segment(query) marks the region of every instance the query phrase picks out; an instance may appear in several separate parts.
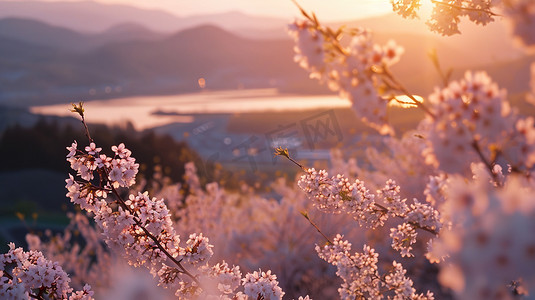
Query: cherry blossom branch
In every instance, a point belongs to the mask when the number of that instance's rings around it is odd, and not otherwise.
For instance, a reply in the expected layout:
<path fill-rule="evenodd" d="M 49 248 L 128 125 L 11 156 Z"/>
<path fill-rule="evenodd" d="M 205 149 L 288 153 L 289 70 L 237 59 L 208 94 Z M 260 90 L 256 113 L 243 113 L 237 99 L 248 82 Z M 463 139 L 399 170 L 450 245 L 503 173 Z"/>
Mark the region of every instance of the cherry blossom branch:
<path fill-rule="evenodd" d="M 306 212 L 302 212 L 301 214 L 305 217 L 314 228 L 324 237 L 328 244 L 326 245 L 334 245 L 334 244 L 321 230 L 310 218 Z M 381 276 L 379 276 L 375 273 L 373 273 L 369 274 L 370 277 L 380 281 L 382 283 L 386 286 L 388 283 L 386 280 L 386 275 L 394 270 L 395 268 L 389 271 Z M 357 270 L 361 270 L 363 268 L 359 267 L 359 266 L 358 262 L 355 257 L 352 256 L 348 256 L 349 260 Z M 395 290 L 395 287 L 385 287 L 387 288 L 381 292 L 383 292 Z M 364 299 L 366 298 L 361 298 Z"/>
<path fill-rule="evenodd" d="M 422 230 L 430 233 L 438 237 L 439 231 L 431 229 L 431 228 L 426 227 L 422 226 L 415 222 L 406 222 L 415 228 L 417 229 L 421 229 Z M 397 216 L 400 218 L 402 217 Z"/>
<path fill-rule="evenodd" d="M 341 28 L 335 31 L 328 27 L 321 26 L 315 15 L 307 13 L 296 1 L 292 0 L 307 20 L 303 23 L 297 22 L 293 24 L 290 31 L 296 40 L 298 46 L 296 50 L 296 60 L 300 61 L 300 65 L 321 81 L 329 83 L 329 87 L 333 90 L 338 90 L 341 94 L 350 99 L 355 107 L 359 104 L 370 106 L 370 102 L 362 100 L 367 97 L 359 94 L 369 95 L 371 102 L 375 107 L 362 111 L 357 110 L 357 114 L 367 123 L 379 130 L 382 134 L 393 133 L 393 128 L 387 123 L 385 96 L 388 92 L 402 93 L 407 96 L 414 105 L 435 119 L 434 113 L 424 104 L 415 97 L 389 70 L 388 66 L 397 62 L 403 51 L 402 47 L 397 46 L 394 41 L 389 41 L 385 46 L 373 45 L 369 30 L 347 31 L 353 37 L 351 47 L 344 47 L 340 42 L 343 31 Z M 338 65 L 343 65 L 349 60 L 353 61 L 351 69 L 346 72 L 338 70 Z M 366 115 L 368 111 L 375 111 L 370 116 Z M 351 60 L 354 56 L 357 60 Z"/>
<path fill-rule="evenodd" d="M 428 232 L 438 237 L 439 231 L 431 227 L 423 226 L 415 222 L 411 221 L 407 221 L 408 215 L 409 214 L 405 213 L 399 214 L 378 203 L 374 201 L 371 205 L 375 208 L 370 209 L 375 213 L 379 213 L 382 215 L 378 218 L 381 219 L 385 215 L 393 215 L 398 218 L 406 222 L 416 229 L 420 229 Z M 299 163 L 292 158 L 289 153 L 288 149 L 280 147 L 276 149 L 275 154 L 277 156 L 281 156 L 285 157 L 292 162 L 298 166 L 306 172 L 306 169 Z M 305 218 L 325 237 L 327 241 L 331 242 L 308 217 L 307 213 L 302 213 Z M 341 199 L 345 201 L 351 201 L 351 197 L 350 197 L 344 193 L 340 193 Z M 329 185 L 329 182 L 319 182 L 320 185 Z"/>
<path fill-rule="evenodd" d="M 124 200 L 120 195 L 116 189 L 112 186 L 112 191 L 118 200 L 119 204 L 125 209 L 129 211 L 133 216 L 135 216 L 134 220 L 137 226 L 141 228 L 147 237 L 148 236 L 155 243 L 157 248 L 165 254 L 173 263 L 179 267 L 180 271 L 189 277 L 194 281 L 200 286 L 201 285 L 197 278 L 186 269 L 181 263 L 181 262 L 174 257 L 163 247 L 155 236 L 149 232 L 146 228 L 141 222 L 136 212 L 127 206 Z"/>
<path fill-rule="evenodd" d="M 428 232 L 436 236 L 438 236 L 439 232 L 430 228 L 423 226 L 415 222 L 406 222 L 415 228 L 423 230 Z M 381 209 L 379 210 L 385 214 L 392 212 L 389 209 L 380 204 L 376 203 L 374 203 L 374 206 L 376 206 L 380 208 Z M 405 216 L 397 215 L 396 217 L 403 220 L 407 217 Z"/>
<path fill-rule="evenodd" d="M 161 251 L 179 268 L 181 272 L 189 277 L 199 286 L 201 285 L 197 278 L 186 269 L 181 263 L 181 262 L 171 255 L 161 244 L 157 237 L 150 233 L 149 231 L 140 220 L 138 213 L 130 208 L 114 186 L 110 184 L 111 188 L 111 192 L 115 195 L 119 204 L 122 208 L 126 210 L 133 216 L 134 221 L 139 228 L 141 228 L 145 235 L 151 239 L 155 244 L 157 248 Z M 81 116 L 81 121 L 86 131 L 86 135 L 91 143 L 93 143 L 89 130 L 84 117 L 84 112 L 83 103 L 81 102 L 77 105 L 72 103 L 73 109 L 70 111 L 77 113 Z M 99 174 L 101 186 L 104 186 L 108 180 L 109 175 L 110 171 L 104 166 L 96 169 Z M 87 182 L 90 186 L 89 188 L 91 193 L 91 188 L 92 184 L 89 182 Z M 107 192 L 108 190 L 104 188 L 99 189 Z"/>
<path fill-rule="evenodd" d="M 323 237 L 329 244 L 333 244 L 333 243 L 320 229 L 309 217 L 307 212 L 301 212 L 301 216 L 302 214 L 309 222 Z"/>

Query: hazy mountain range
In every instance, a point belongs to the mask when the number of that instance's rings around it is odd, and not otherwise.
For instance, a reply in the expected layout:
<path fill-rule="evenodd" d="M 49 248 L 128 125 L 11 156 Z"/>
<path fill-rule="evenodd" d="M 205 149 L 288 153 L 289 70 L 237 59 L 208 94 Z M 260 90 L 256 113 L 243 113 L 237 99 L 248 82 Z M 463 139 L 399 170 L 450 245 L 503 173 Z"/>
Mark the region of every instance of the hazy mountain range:
<path fill-rule="evenodd" d="M 199 90 L 197 79 L 205 78 L 209 89 L 261 88 L 272 87 L 298 93 L 327 92 L 293 62 L 293 43 L 283 28 L 285 20 L 262 18 L 235 13 L 182 18 L 160 11 L 139 9 L 121 5 L 106 5 L 93 2 L 18 2 L 0 2 L 0 25 L 0 104 L 25 105 L 118 97 L 128 95 L 181 93 Z M 420 22 L 403 20 L 396 16 L 387 16 L 348 22 L 352 26 L 365 26 L 375 30 L 377 41 L 385 42 L 391 37 L 405 47 L 404 58 L 393 70 L 414 93 L 426 94 L 440 81 L 426 54 L 429 49 L 436 48 L 444 68 L 453 67 L 458 78 L 466 68 L 485 69 L 513 93 L 527 90 L 530 63 L 535 57 L 525 55 L 513 45 L 504 24 L 494 23 L 487 27 L 465 26 L 463 35 L 451 38 L 443 38 L 430 33 Z"/>
<path fill-rule="evenodd" d="M 164 34 L 153 31 L 137 23 L 124 23 L 115 25 L 102 32 L 90 34 L 88 33 L 83 33 L 62 27 L 52 25 L 36 20 L 11 17 L 0 19 L 0 37 L 15 39 L 41 46 L 56 48 L 81 52 L 85 52 L 106 44 L 113 42 L 119 42 L 131 40 L 155 40 L 164 36 Z"/>
<path fill-rule="evenodd" d="M 88 33 L 99 33 L 121 23 L 133 23 L 140 24 L 151 30 L 170 33 L 204 24 L 216 25 L 228 30 L 248 29 L 255 30 L 262 30 L 278 28 L 282 32 L 289 20 L 268 17 L 247 15 L 239 12 L 233 11 L 225 13 L 194 16 L 177 16 L 161 10 L 142 9 L 126 5 L 114 4 L 107 4 L 91 1 L 61 2 L 36 1 L 0 1 L 0 18 L 17 17 L 36 20 L 77 31 Z"/>
<path fill-rule="evenodd" d="M 287 38 L 286 27 L 291 20 L 269 17 L 247 15 L 236 11 L 226 13 L 190 16 L 177 16 L 165 11 L 142 9 L 126 5 L 106 4 L 91 1 L 73 2 L 26 1 L 0 1 L 0 18 L 14 17 L 34 20 L 84 33 L 101 33 L 116 26 L 126 24 L 137 24 L 151 31 L 166 33 L 172 33 L 200 25 L 211 24 L 245 37 L 262 39 Z M 485 46 L 485 51 L 479 51 L 479 59 L 495 60 L 517 58 L 521 51 L 514 46 L 507 27 L 497 16 L 496 21 L 485 27 L 479 26 L 466 21 L 461 22 L 461 30 L 463 34 L 450 37 L 442 37 L 430 32 L 422 20 L 410 20 L 404 19 L 394 14 L 358 20 L 350 20 L 333 25 L 363 26 L 381 33 L 410 33 L 433 38 L 464 52 L 469 48 L 473 53 Z M 420 40 L 420 44 L 425 44 L 425 40 Z"/>

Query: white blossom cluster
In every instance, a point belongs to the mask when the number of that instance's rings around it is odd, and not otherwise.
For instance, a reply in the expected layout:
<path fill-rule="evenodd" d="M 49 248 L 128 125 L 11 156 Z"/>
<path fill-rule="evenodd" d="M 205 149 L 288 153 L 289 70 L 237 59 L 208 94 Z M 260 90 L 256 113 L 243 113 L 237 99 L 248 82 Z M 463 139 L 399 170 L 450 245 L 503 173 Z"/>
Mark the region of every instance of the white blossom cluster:
<path fill-rule="evenodd" d="M 362 120 L 385 134 L 394 132 L 388 124 L 386 114 L 388 102 L 393 100 L 396 89 L 393 85 L 388 85 L 384 78 L 387 68 L 399 61 L 404 49 L 391 40 L 386 45 L 382 46 L 374 43 L 370 31 L 362 29 L 350 32 L 352 42 L 347 46 L 343 46 L 339 41 L 343 32 L 335 32 L 320 25 L 316 19 L 294 21 L 289 27 L 289 32 L 294 38 L 296 43 L 295 50 L 296 54 L 295 59 L 302 67 L 311 73 L 311 78 L 316 78 L 328 84 L 329 88 L 340 93 L 341 97 L 349 99 L 353 104 L 354 111 Z"/>
<path fill-rule="evenodd" d="M 247 274 L 243 280 L 244 289 L 244 293 L 248 296 L 254 298 L 275 300 L 273 299 L 281 299 L 284 294 L 282 290 L 278 285 L 277 276 L 273 274 L 269 270 L 265 272 L 259 270 L 252 273 Z"/>
<path fill-rule="evenodd" d="M 421 229 L 437 235 L 442 227 L 442 221 L 437 210 L 428 204 L 423 204 L 414 199 L 412 204 L 407 205 L 407 199 L 403 199 L 399 196 L 400 188 L 393 180 L 388 180 L 383 189 L 377 191 L 377 194 L 372 194 L 364 187 L 364 183 L 358 180 L 351 184 L 347 178 L 339 174 L 330 178 L 325 170 L 317 171 L 313 168 L 307 170 L 298 182 L 299 187 L 307 194 L 317 208 L 325 212 L 334 213 L 344 213 L 353 217 L 360 225 L 376 229 L 384 225 L 386 220 L 390 217 L 396 217 L 402 219 L 403 223 L 394 228 L 390 228 L 391 245 L 394 250 L 399 251 L 402 256 L 414 256 L 411 252 L 416 241 L 417 234 L 416 229 Z M 330 263 L 330 259 L 325 258 Z"/>
<path fill-rule="evenodd" d="M 238 288 L 241 283 L 242 278 L 242 274 L 238 266 L 231 267 L 224 261 L 221 263 L 219 263 L 212 267 L 210 274 L 212 277 L 216 278 L 217 286 L 219 291 L 225 294 L 231 294 Z M 252 296 L 258 296 L 258 294 Z"/>
<path fill-rule="evenodd" d="M 421 299 L 434 300 L 434 294 L 428 291 L 426 294 L 416 294 L 416 290 L 412 287 L 413 283 L 410 279 L 405 276 L 406 271 L 401 264 L 393 263 L 394 268 L 381 275 L 378 266 L 378 261 L 379 254 L 372 248 L 366 245 L 363 246 L 363 252 L 351 254 L 351 244 L 340 235 L 337 235 L 333 241 L 322 247 L 316 245 L 316 250 L 320 258 L 337 267 L 337 274 L 343 281 L 342 286 L 338 289 L 341 299 L 384 299 L 387 294 L 389 299 Z M 388 295 L 390 293 L 394 294 L 392 296 Z"/>
<path fill-rule="evenodd" d="M 67 214 L 71 220 L 69 225 L 65 228 L 62 234 L 57 234 L 53 235 L 48 229 L 44 236 L 48 241 L 43 242 L 38 235 L 30 233 L 26 235 L 26 239 L 29 249 L 42 252 L 44 256 L 51 260 L 58 262 L 69 275 L 71 280 L 71 284 L 74 288 L 81 289 L 86 283 L 90 283 L 94 289 L 109 283 L 110 279 L 110 267 L 114 258 L 103 242 L 100 231 L 91 225 L 88 218 L 85 214 L 79 213 Z"/>
<path fill-rule="evenodd" d="M 416 239 L 417 235 L 415 228 L 408 223 L 404 223 L 395 228 L 391 228 L 390 231 L 391 231 L 390 236 L 392 239 L 392 249 L 399 251 L 402 257 L 411 257 L 415 255 L 411 252 L 413 249 L 412 245 L 416 243 Z"/>
<path fill-rule="evenodd" d="M 375 200 L 375 195 L 371 194 L 364 186 L 363 182 L 357 180 L 352 184 L 347 177 L 340 175 L 329 177 L 327 170 L 321 170 L 317 171 L 313 168 L 307 170 L 298 183 L 298 184 L 312 200 L 313 198 L 315 204 L 320 210 L 331 213 L 340 213 L 345 212 L 354 214 L 354 218 L 360 221 L 366 222 L 372 219 L 371 226 L 376 222 L 381 222 L 381 220 L 373 217 L 376 213 Z"/>
<path fill-rule="evenodd" d="M 9 243 L 9 252 L 0 255 L 0 298 L 5 299 L 58 299 L 81 300 L 92 300 L 93 293 L 89 285 L 85 285 L 81 291 L 73 292 L 73 289 L 69 286 L 70 280 L 67 274 L 58 263 L 46 259 L 41 252 L 33 250 L 26 252 L 21 248 L 16 248 L 14 243 Z"/>
<path fill-rule="evenodd" d="M 500 90 L 485 72 L 472 73 L 468 71 L 462 80 L 452 82 L 445 88 L 436 90 L 429 98 L 434 115 L 428 115 L 426 122 L 429 147 L 426 151 L 428 163 L 438 165 L 441 170 L 450 173 L 469 173 L 471 162 L 480 160 L 481 156 L 485 157 L 489 162 L 499 154 L 506 159 L 512 168 L 522 170 L 531 167 L 535 162 L 535 131 L 532 117 L 520 118 L 511 108 L 506 98 L 506 90 Z"/>
<path fill-rule="evenodd" d="M 345 213 L 353 217 L 360 225 L 375 228 L 382 226 L 389 217 L 397 217 L 418 228 L 432 232 L 437 233 L 442 226 L 438 212 L 428 204 L 423 204 L 414 199 L 412 204 L 407 205 L 407 199 L 402 199 L 399 195 L 400 188 L 394 181 L 389 180 L 384 187 L 375 194 L 370 193 L 365 187 L 363 182 L 357 179 L 354 183 L 350 183 L 349 179 L 340 174 L 329 177 L 328 172 L 324 170 L 317 171 L 313 168 L 305 170 L 298 183 L 299 187 L 307 194 L 317 208 L 328 213 Z"/>

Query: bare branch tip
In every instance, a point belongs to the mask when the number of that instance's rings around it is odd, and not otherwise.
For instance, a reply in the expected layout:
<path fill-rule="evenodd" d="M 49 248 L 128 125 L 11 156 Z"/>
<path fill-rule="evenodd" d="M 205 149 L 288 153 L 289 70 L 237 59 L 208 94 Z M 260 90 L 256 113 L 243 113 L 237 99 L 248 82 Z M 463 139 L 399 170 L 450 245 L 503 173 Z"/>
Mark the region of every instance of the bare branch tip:
<path fill-rule="evenodd" d="M 274 156 L 283 156 L 289 159 L 290 159 L 290 157 L 289 152 L 287 148 L 286 148 L 279 147 L 275 149 Z"/>
<path fill-rule="evenodd" d="M 70 109 L 71 112 L 77 113 L 83 118 L 84 118 L 84 114 L 83 101 L 80 101 L 78 104 L 72 103 L 71 104 L 73 108 Z"/>

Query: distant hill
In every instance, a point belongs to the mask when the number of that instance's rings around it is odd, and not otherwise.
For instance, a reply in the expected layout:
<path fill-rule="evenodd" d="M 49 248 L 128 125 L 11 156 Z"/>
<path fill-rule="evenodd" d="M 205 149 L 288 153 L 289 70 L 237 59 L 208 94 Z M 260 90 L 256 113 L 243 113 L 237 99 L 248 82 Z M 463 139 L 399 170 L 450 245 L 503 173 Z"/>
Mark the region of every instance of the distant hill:
<path fill-rule="evenodd" d="M 166 35 L 159 32 L 156 32 L 143 25 L 139 23 L 132 22 L 130 23 L 123 23 L 115 25 L 100 33 L 93 35 L 98 39 L 99 43 L 103 44 L 107 42 L 113 42 L 131 40 L 155 40 L 161 38 Z"/>
<path fill-rule="evenodd" d="M 178 17 L 164 11 L 156 10 L 140 9 L 126 5 L 108 4 L 104 4 L 92 1 L 72 2 L 18 1 L 0 1 L 0 18 L 15 17 L 32 19 L 86 33 L 92 33 L 101 32 L 121 23 L 128 23 L 140 21 L 144 24 L 149 24 L 151 30 L 160 30 L 171 31 L 177 29 Z"/>
<path fill-rule="evenodd" d="M 68 49 L 72 47 L 72 45 L 77 45 L 81 43 L 85 44 L 86 36 L 75 31 L 61 27 L 56 26 L 52 26 L 42 22 L 29 19 L 11 18 L 0 19 L 0 36 L 23 41 L 42 46 L 55 46 Z"/>
<path fill-rule="evenodd" d="M 0 57 L 0 62 L 7 64 L 14 64 L 22 62 L 26 62 L 29 63 L 51 58 L 56 56 L 59 49 L 55 49 L 50 47 L 29 43 L 21 39 L 17 39 L 10 37 L 6 37 L 0 36 L 0 53 L 2 54 Z"/>
<path fill-rule="evenodd" d="M 277 28 L 283 31 L 287 20 L 260 16 L 252 16 L 237 12 L 229 12 L 225 13 L 195 16 L 177 16 L 162 10 L 136 8 L 132 6 L 117 4 L 104 4 L 99 2 L 91 1 L 61 2 L 26 1 L 0 1 L 0 18 L 13 17 L 32 19 L 86 33 L 95 33 L 104 31 L 116 25 L 127 23 L 136 23 L 153 31 L 169 33 L 204 24 L 212 24 L 228 30 L 248 29 L 253 30 L 271 28 Z"/>
<path fill-rule="evenodd" d="M 242 38 L 218 27 L 210 25 L 204 25 L 176 33 L 163 40 L 155 42 L 144 42 L 136 41 L 110 44 L 99 49 L 87 57 L 96 63 L 100 60 L 107 61 L 113 65 L 108 65 L 110 72 L 114 69 L 121 70 L 132 76 L 149 77 L 154 74 L 161 75 L 181 75 L 180 77 L 194 79 L 195 85 L 198 78 L 217 74 L 222 77 L 244 76 L 251 80 L 258 77 L 282 76 L 280 75 L 294 76 L 301 73 L 298 68 L 293 67 L 293 56 L 292 43 L 289 39 L 281 40 L 254 40 Z M 212 78 L 207 78 L 208 82 Z"/>
<path fill-rule="evenodd" d="M 274 38 L 267 36 L 254 34 L 257 31 L 261 31 L 272 30 L 278 32 L 284 36 L 286 33 L 286 28 L 289 20 L 279 18 L 260 16 L 250 15 L 237 11 L 229 11 L 229 12 L 214 14 L 189 16 L 180 18 L 181 28 L 194 27 L 205 24 L 210 24 L 233 32 L 239 35 L 257 39 Z M 281 38 L 280 34 L 277 38 Z"/>
<path fill-rule="evenodd" d="M 70 95 L 74 94 L 87 93 L 87 86 L 94 86 L 110 80 L 107 75 L 90 68 L 82 68 L 78 63 L 80 55 L 74 54 L 65 49 L 43 46 L 0 36 L 0 104 L 22 104 L 37 101 L 31 99 L 41 99 L 41 103 L 56 97 L 65 92 Z"/>
<path fill-rule="evenodd" d="M 37 45 L 73 51 L 88 51 L 111 42 L 117 42 L 131 40 L 156 40 L 164 35 L 152 31 L 136 23 L 127 23 L 116 25 L 101 33 L 89 34 L 82 33 L 61 27 L 50 25 L 41 21 L 17 18 L 0 19 L 0 37 L 15 39 Z"/>

